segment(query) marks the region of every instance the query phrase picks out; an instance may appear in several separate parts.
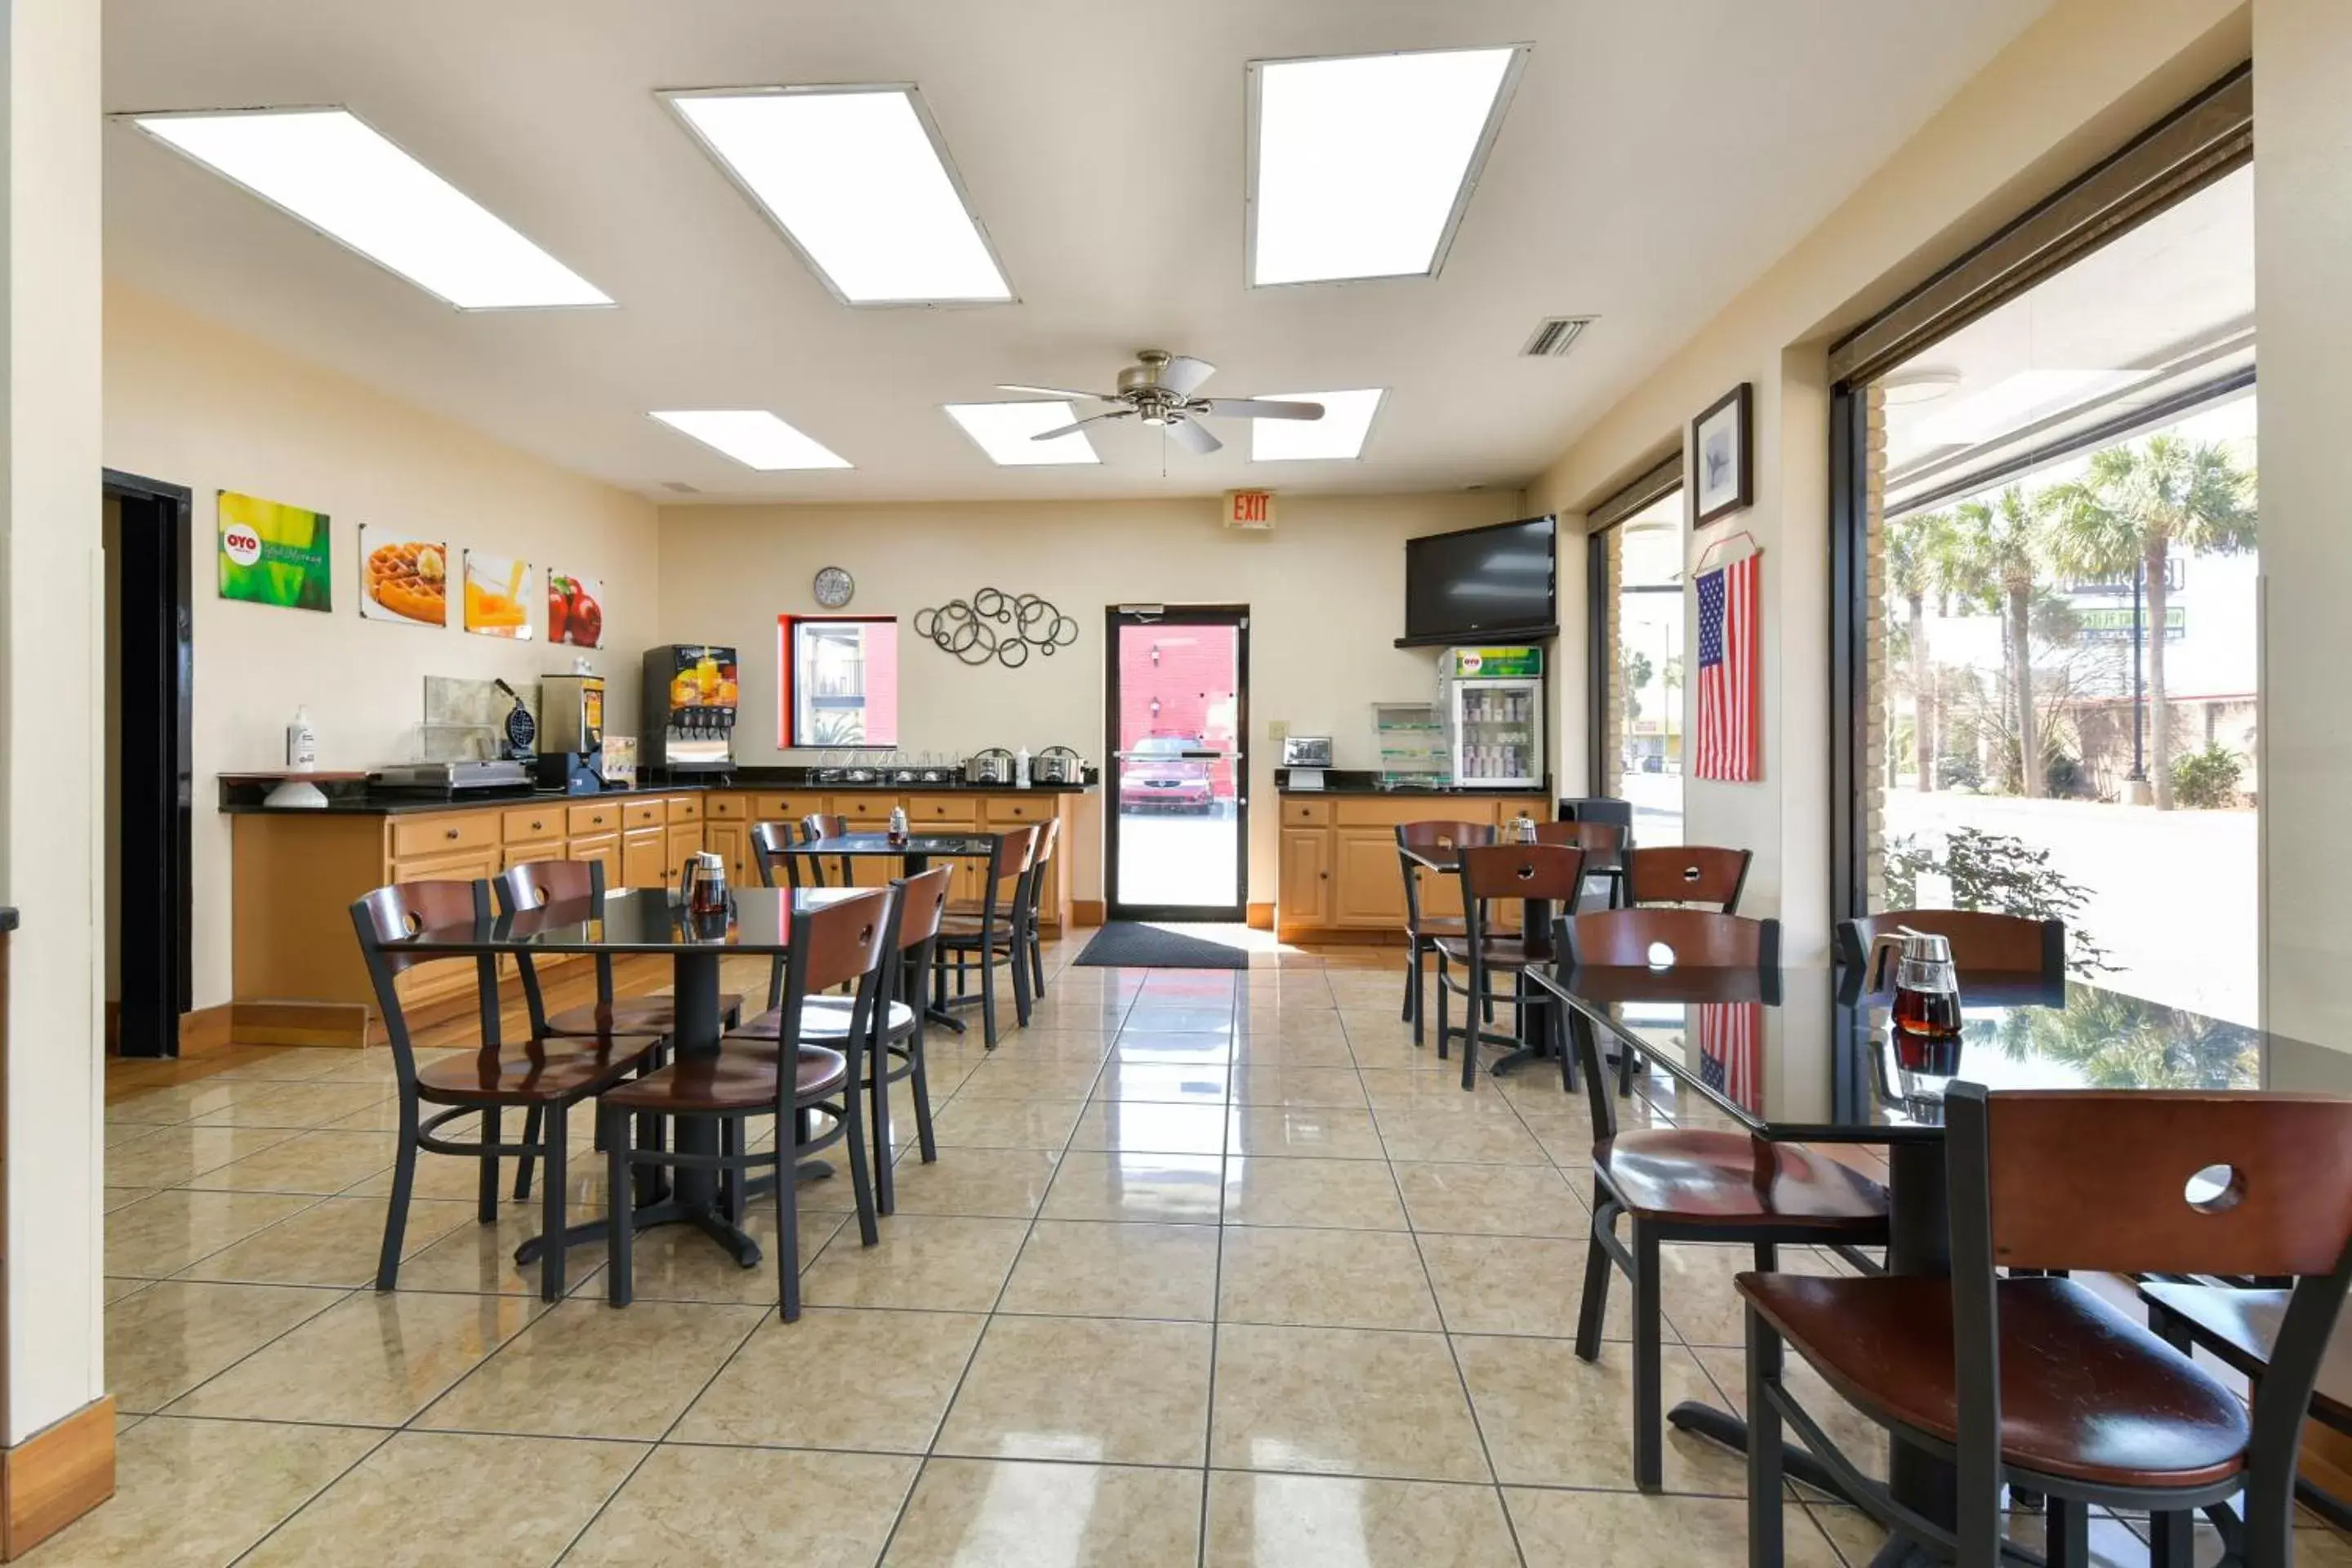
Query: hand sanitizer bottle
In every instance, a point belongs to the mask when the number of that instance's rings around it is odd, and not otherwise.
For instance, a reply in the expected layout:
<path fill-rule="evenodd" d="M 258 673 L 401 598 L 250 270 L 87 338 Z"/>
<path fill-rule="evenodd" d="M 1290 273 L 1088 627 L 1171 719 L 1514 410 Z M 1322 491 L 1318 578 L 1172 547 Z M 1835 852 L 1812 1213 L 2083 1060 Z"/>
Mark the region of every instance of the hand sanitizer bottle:
<path fill-rule="evenodd" d="M 298 706 L 296 713 L 286 730 L 287 766 L 290 769 L 304 772 L 314 771 L 317 766 L 317 737 L 308 717 L 306 706 Z"/>
<path fill-rule="evenodd" d="M 1016 750 L 1014 760 L 1014 786 L 1021 788 L 1031 788 L 1031 756 L 1024 745 Z"/>

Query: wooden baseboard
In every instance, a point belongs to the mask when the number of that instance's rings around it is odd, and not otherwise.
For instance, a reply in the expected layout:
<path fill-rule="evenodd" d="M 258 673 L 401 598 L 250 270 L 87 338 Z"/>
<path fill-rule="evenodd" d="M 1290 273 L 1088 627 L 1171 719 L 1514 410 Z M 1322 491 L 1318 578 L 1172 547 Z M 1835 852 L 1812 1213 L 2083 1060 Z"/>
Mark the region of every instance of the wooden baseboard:
<path fill-rule="evenodd" d="M 233 1003 L 229 1036 L 238 1045 L 293 1046 L 362 1048 L 368 1043 L 370 1009 L 361 1004 L 307 1001 L 265 1001 Z"/>
<path fill-rule="evenodd" d="M 1270 901 L 1263 903 L 1248 903 L 1245 910 L 1245 922 L 1250 929 L 1270 931 L 1275 929 L 1275 905 Z"/>
<path fill-rule="evenodd" d="M 1106 923 L 1106 906 L 1103 900 L 1076 900 L 1072 902 L 1072 921 L 1075 926 L 1087 927 L 1098 927 Z"/>
<path fill-rule="evenodd" d="M 222 1004 L 184 1014 L 179 1018 L 179 1055 L 184 1058 L 213 1054 L 228 1049 L 234 1039 L 232 1029 L 233 1004 Z"/>
<path fill-rule="evenodd" d="M 0 1451 L 0 1560 L 14 1560 L 112 1496 L 115 1489 L 115 1403 L 111 1395 L 101 1397 L 14 1447 Z"/>

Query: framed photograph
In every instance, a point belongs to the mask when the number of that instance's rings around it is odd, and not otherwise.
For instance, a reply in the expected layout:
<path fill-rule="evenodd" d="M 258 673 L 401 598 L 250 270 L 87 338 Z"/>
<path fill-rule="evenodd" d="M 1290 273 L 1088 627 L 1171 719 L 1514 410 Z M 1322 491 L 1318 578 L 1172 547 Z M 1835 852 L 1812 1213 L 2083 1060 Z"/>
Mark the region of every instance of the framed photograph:
<path fill-rule="evenodd" d="M 1692 426 L 1693 479 L 1696 525 L 1705 525 L 1715 519 L 1752 504 L 1751 384 L 1744 382 L 1696 417 Z"/>
<path fill-rule="evenodd" d="M 591 648 L 601 647 L 604 616 L 602 601 L 605 591 L 601 579 L 558 570 L 551 565 L 547 573 L 547 641 Z"/>
<path fill-rule="evenodd" d="M 223 489 L 218 492 L 218 596 L 278 606 L 326 612 L 331 609 L 330 518 L 324 513 Z"/>
<path fill-rule="evenodd" d="M 464 626 L 467 632 L 521 641 L 534 640 L 530 609 L 534 584 L 530 566 L 526 561 L 487 554 L 468 549 L 465 553 L 464 595 Z"/>
<path fill-rule="evenodd" d="M 367 619 L 441 627 L 447 626 L 449 597 L 448 551 L 446 542 L 414 539 L 405 532 L 362 523 L 358 531 L 362 574 L 360 613 Z"/>

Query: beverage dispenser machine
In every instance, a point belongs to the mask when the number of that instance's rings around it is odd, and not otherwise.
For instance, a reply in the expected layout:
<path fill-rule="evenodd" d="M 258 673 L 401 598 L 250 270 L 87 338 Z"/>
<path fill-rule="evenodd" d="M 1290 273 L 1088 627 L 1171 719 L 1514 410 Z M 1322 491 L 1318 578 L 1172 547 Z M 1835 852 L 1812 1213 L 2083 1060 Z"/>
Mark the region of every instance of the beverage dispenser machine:
<path fill-rule="evenodd" d="M 723 772 L 735 768 L 730 737 L 737 719 L 740 689 L 736 648 L 707 645 L 662 645 L 645 655 L 639 762 L 646 769 L 671 773 Z"/>

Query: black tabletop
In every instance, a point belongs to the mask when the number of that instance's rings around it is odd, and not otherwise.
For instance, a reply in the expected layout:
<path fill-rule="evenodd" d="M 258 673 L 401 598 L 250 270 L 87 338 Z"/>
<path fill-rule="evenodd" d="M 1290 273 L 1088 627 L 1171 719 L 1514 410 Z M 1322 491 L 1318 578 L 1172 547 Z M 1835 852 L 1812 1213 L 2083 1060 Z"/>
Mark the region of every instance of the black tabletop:
<path fill-rule="evenodd" d="M 793 854 L 821 856 L 872 856 L 986 858 L 994 853 L 998 840 L 992 835 L 916 834 L 894 843 L 887 833 L 865 832 L 824 837 L 792 847 Z"/>
<path fill-rule="evenodd" d="M 1486 847 L 1486 844 L 1474 844 L 1467 846 L 1442 846 L 1403 849 L 1405 857 L 1418 866 L 1435 872 L 1450 874 L 1459 870 L 1459 848 L 1464 847 Z M 1614 850 L 1586 850 L 1583 869 L 1586 875 L 1615 874 L 1622 869 L 1622 852 Z M 1506 846 L 1514 841 L 1497 841 Z"/>
<path fill-rule="evenodd" d="M 818 889 L 796 890 L 747 888 L 732 890 L 727 917 L 697 920 L 667 891 L 656 889 L 607 892 L 601 907 L 588 900 L 568 900 L 476 922 L 429 928 L 385 946 L 437 953 L 474 955 L 488 952 L 623 954 L 693 952 L 718 950 L 760 954 L 782 953 L 788 946 L 791 913 L 884 892 L 877 889 Z"/>
<path fill-rule="evenodd" d="M 1582 968 L 1536 978 L 1611 1034 L 1622 1038 L 1715 1108 L 1768 1138 L 1882 1142 L 1940 1138 L 1945 1086 L 1958 1079 L 1997 1089 L 2047 1088 L 2253 1089 L 2352 1092 L 2352 1056 L 2074 980 L 2054 984 L 2015 973 L 1960 975 L 1964 1028 L 1957 1048 L 1936 1057 L 1896 1046 L 1885 995 L 1863 994 L 1858 981 L 1824 965 L 1787 967 L 1772 973 L 1697 969 Z"/>

